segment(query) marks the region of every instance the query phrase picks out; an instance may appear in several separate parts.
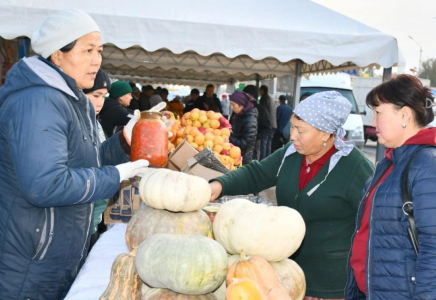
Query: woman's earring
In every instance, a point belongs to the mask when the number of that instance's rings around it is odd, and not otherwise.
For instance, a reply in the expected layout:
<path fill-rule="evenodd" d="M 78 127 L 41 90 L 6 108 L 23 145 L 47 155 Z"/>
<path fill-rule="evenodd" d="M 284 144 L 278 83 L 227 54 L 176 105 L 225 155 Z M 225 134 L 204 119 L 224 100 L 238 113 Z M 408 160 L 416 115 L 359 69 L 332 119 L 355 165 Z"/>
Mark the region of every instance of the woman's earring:
<path fill-rule="evenodd" d="M 327 145 L 327 143 L 325 142 L 323 142 L 323 147 L 326 147 Z"/>
<path fill-rule="evenodd" d="M 402 126 L 404 128 L 408 127 L 407 126 L 406 123 L 402 123 L 401 127 Z"/>

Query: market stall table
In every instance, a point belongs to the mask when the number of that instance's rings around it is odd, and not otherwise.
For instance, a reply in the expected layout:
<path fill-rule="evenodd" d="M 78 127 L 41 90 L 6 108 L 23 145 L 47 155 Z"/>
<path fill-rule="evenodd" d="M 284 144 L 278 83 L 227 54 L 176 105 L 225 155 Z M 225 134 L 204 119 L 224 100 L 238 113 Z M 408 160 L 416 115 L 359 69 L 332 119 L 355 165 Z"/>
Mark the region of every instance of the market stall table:
<path fill-rule="evenodd" d="M 116 224 L 102 235 L 92 249 L 66 297 L 65 300 L 98 300 L 105 290 L 109 282 L 112 264 L 116 257 L 120 254 L 129 252 L 125 242 L 125 235 L 127 224 Z"/>

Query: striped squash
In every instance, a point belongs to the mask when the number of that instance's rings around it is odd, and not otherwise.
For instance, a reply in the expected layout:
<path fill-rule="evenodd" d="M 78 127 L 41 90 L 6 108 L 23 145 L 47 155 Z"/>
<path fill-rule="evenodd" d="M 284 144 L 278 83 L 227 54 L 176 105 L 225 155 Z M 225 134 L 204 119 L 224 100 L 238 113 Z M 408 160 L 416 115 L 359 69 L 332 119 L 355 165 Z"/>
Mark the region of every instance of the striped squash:
<path fill-rule="evenodd" d="M 129 300 L 137 300 L 141 299 L 141 288 L 142 282 L 137 272 L 135 267 L 134 258 L 136 254 L 136 247 L 132 252 L 128 253 L 123 253 L 117 256 L 112 266 L 110 280 L 108 286 L 105 291 L 100 298 L 100 300 L 114 300 L 118 299 Z"/>
<path fill-rule="evenodd" d="M 135 247 L 139 247 L 142 242 L 151 236 L 158 233 L 184 234 L 191 235 L 201 235 L 213 238 L 212 227 L 211 221 L 205 212 L 201 210 L 184 213 L 176 213 L 165 210 L 160 210 L 149 207 L 144 207 L 137 211 L 130 220 L 128 224 L 125 236 L 127 245 L 130 251 Z"/>

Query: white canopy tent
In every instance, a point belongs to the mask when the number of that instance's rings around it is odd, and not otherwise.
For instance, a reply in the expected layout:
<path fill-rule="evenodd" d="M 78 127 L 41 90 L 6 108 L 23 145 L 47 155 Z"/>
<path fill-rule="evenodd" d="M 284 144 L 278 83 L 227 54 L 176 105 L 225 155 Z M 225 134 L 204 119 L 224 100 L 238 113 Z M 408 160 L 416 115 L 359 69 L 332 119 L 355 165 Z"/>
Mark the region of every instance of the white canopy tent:
<path fill-rule="evenodd" d="M 47 16 L 57 10 L 68 8 L 77 8 L 88 12 L 96 21 L 100 27 L 105 45 L 103 67 L 109 73 L 142 82 L 156 82 L 190 84 L 227 83 L 268 77 L 289 75 L 297 77 L 306 74 L 338 71 L 369 67 L 389 68 L 398 62 L 397 42 L 394 38 L 312 2 L 304 0 L 241 1 L 221 0 L 186 0 L 182 1 L 170 0 L 151 1 L 129 0 L 124 1 L 110 0 L 101 1 L 71 0 L 60 1 L 54 0 L 0 0 L 0 36 L 9 39 L 31 35 Z"/>

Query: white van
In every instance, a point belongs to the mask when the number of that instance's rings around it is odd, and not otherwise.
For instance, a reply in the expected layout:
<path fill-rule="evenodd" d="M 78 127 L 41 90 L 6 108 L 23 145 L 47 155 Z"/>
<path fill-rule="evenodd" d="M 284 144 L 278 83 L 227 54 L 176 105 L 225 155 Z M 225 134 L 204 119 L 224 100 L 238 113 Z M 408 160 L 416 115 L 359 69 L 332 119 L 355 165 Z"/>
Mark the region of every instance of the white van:
<path fill-rule="evenodd" d="M 359 110 L 353 93 L 350 75 L 343 73 L 336 73 L 338 74 L 316 75 L 312 75 L 309 79 L 301 78 L 301 88 L 300 97 L 307 93 L 313 94 L 318 92 L 335 90 L 340 93 L 349 100 L 352 105 L 351 112 L 343 127 L 347 133 L 345 139 L 354 141 L 355 145 L 362 150 L 364 146 L 364 130 L 362 116 Z"/>

